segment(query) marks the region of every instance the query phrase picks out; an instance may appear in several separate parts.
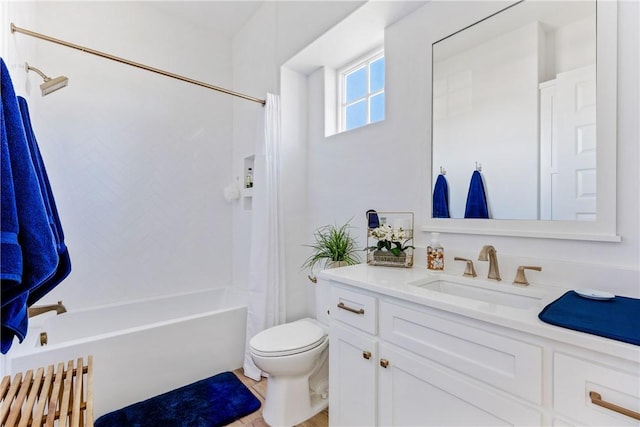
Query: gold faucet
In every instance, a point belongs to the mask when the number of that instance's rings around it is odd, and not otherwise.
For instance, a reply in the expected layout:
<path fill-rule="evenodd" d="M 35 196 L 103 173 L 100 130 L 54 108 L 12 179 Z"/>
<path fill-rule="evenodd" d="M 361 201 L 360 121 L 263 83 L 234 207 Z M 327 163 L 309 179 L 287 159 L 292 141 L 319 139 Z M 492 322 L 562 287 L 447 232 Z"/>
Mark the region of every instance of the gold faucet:
<path fill-rule="evenodd" d="M 501 279 L 498 266 L 498 262 L 495 248 L 491 245 L 486 245 L 481 248 L 481 250 L 477 260 L 482 261 L 489 261 L 488 279 L 492 279 L 500 281 Z"/>
<path fill-rule="evenodd" d="M 474 268 L 472 260 L 460 257 L 454 257 L 455 262 L 456 261 L 465 261 L 466 263 L 465 272 L 464 270 L 463 276 L 473 277 L 477 276 L 476 272 Z"/>
<path fill-rule="evenodd" d="M 50 311 L 56 311 L 57 315 L 67 312 L 66 307 L 61 303 L 63 302 L 59 300 L 57 304 L 28 307 L 28 317 L 30 318 L 44 313 Z"/>
<path fill-rule="evenodd" d="M 528 286 L 529 284 L 524 271 L 526 269 L 534 270 L 538 271 L 542 271 L 542 267 L 538 266 L 519 266 L 517 270 L 517 273 L 513 283 L 519 285 Z"/>

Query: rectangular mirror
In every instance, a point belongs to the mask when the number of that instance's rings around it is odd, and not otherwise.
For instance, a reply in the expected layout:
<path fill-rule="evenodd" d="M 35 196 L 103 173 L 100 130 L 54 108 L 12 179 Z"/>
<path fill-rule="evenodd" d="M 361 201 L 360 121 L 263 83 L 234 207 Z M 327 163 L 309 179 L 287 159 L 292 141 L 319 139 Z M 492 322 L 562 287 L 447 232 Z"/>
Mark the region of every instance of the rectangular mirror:
<path fill-rule="evenodd" d="M 430 230 L 513 235 L 604 240 L 620 240 L 615 234 L 616 69 L 617 29 L 617 8 L 615 2 L 590 0 L 582 1 L 547 1 L 525 0 L 513 4 L 432 43 L 432 207 L 433 217 L 424 228 Z M 477 168 L 484 193 L 469 191 L 472 174 Z M 473 207 L 477 203 L 486 204 L 486 212 L 478 214 Z M 446 188 L 439 186 L 444 180 Z"/>

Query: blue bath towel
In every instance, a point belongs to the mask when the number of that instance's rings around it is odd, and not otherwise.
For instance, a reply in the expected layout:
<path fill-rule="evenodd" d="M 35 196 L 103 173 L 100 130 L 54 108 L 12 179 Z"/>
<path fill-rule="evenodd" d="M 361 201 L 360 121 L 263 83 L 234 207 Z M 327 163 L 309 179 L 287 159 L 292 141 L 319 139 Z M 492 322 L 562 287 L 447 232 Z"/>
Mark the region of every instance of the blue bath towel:
<path fill-rule="evenodd" d="M 34 167 L 18 102 L 9 73 L 4 61 L 0 57 L 0 105 L 2 157 L 1 165 L 2 173 L 1 194 L 2 216 L 0 221 L 1 233 L 1 256 L 2 261 L 0 270 L 1 314 L 1 335 L 0 350 L 4 355 L 10 348 L 14 337 L 17 336 L 21 342 L 26 335 L 28 323 L 27 306 L 30 291 L 34 290 L 54 274 L 59 260 L 55 238 L 51 228 L 37 173 Z"/>
<path fill-rule="evenodd" d="M 475 170 L 473 173 L 471 179 L 466 203 L 465 214 L 465 218 L 481 218 L 488 219 L 489 217 L 487 202 L 482 177 L 479 171 Z"/>
<path fill-rule="evenodd" d="M 581 297 L 574 291 L 569 291 L 545 307 L 540 313 L 538 317 L 543 321 L 557 326 L 592 334 L 640 346 L 640 299 L 618 296 L 609 300 L 594 300 Z"/>
<path fill-rule="evenodd" d="M 28 307 L 32 305 L 54 288 L 68 276 L 71 270 L 71 263 L 67 247 L 64 241 L 64 234 L 46 170 L 32 127 L 27 102 L 23 97 L 17 96 L 26 136 L 29 146 L 34 167 L 37 174 L 43 199 L 49 220 L 49 225 L 54 235 L 59 261 L 55 271 L 51 276 L 37 287 L 31 290 L 27 302 Z"/>
<path fill-rule="evenodd" d="M 433 212 L 432 216 L 435 218 L 450 218 L 449 209 L 449 196 L 448 185 L 445 176 L 441 173 L 437 178 L 434 188 L 433 193 Z"/>

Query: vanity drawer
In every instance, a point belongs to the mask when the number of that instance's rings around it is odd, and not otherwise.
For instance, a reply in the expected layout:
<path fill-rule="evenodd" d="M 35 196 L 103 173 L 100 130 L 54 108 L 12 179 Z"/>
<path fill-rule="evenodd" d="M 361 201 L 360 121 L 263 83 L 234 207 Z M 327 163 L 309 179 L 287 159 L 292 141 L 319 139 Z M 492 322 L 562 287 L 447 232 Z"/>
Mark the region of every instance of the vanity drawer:
<path fill-rule="evenodd" d="M 373 296 L 350 290 L 339 287 L 333 286 L 331 290 L 330 305 L 331 318 L 339 321 L 373 335 L 377 334 L 377 298 Z"/>
<path fill-rule="evenodd" d="M 594 404 L 591 399 L 590 392 L 595 392 L 599 394 L 601 400 L 612 404 L 618 407 L 640 413 L 640 366 L 636 364 L 636 372 L 629 372 L 610 366 L 563 353 L 558 352 L 554 354 L 553 375 L 553 404 L 555 410 L 575 419 L 584 425 L 631 426 L 640 426 L 640 421 L 611 409 Z"/>
<path fill-rule="evenodd" d="M 485 383 L 526 399 L 537 404 L 542 404 L 542 347 L 504 335 L 492 332 L 466 322 L 447 319 L 431 313 L 430 309 L 416 310 L 383 301 L 380 304 L 380 335 L 383 340 L 397 345 Z"/>

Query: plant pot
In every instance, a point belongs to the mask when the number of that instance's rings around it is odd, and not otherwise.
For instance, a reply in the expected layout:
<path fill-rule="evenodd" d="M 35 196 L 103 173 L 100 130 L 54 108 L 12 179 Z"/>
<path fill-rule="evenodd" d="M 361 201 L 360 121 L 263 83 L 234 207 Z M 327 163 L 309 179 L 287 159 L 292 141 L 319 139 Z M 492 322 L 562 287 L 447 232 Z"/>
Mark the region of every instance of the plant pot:
<path fill-rule="evenodd" d="M 373 252 L 373 259 L 378 262 L 392 263 L 403 264 L 406 262 L 406 253 L 402 251 L 399 256 L 394 255 L 392 252 L 383 250 L 377 250 Z"/>
<path fill-rule="evenodd" d="M 343 267 L 348 265 L 349 264 L 345 261 L 331 261 L 327 263 L 326 268 L 329 269 Z"/>
<path fill-rule="evenodd" d="M 383 250 L 375 250 L 377 251 L 370 252 L 367 257 L 367 263 L 371 265 L 382 266 L 398 267 L 402 267 L 409 268 L 413 266 L 413 257 L 412 253 L 403 252 L 398 256 L 396 256 L 391 252 Z"/>

